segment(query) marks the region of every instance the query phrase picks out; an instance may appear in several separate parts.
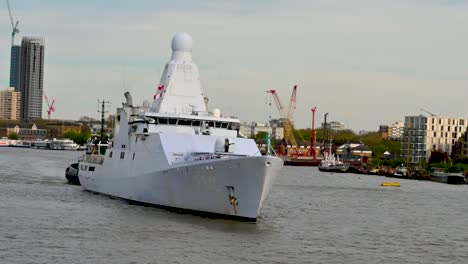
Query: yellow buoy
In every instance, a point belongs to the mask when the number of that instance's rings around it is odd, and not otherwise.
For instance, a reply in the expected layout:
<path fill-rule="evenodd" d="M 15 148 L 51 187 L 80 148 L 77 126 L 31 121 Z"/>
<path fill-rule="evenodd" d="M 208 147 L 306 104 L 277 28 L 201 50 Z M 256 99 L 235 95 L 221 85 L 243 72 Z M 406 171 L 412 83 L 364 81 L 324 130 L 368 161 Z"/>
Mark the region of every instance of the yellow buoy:
<path fill-rule="evenodd" d="M 396 187 L 400 187 L 400 183 L 398 182 L 391 182 L 385 181 L 380 185 L 383 186 Z"/>

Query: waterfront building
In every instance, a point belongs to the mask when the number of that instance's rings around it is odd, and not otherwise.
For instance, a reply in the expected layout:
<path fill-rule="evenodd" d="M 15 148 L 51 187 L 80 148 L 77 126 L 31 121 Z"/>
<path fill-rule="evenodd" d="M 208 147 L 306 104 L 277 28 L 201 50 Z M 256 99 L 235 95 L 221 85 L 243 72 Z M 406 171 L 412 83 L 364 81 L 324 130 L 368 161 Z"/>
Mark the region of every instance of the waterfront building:
<path fill-rule="evenodd" d="M 431 151 L 440 151 L 446 153 L 450 156 L 452 152 L 452 147 L 467 129 L 468 123 L 468 118 L 459 118 L 436 116 L 426 117 L 421 115 L 419 116 L 406 116 L 404 126 L 404 134 L 402 138 L 402 155 L 408 160 L 414 163 L 418 163 L 421 161 L 430 157 Z"/>
<path fill-rule="evenodd" d="M 364 163 L 367 163 L 368 159 L 368 158 L 372 157 L 372 150 L 367 146 L 362 143 L 347 143 L 340 146 L 336 149 L 335 153 L 348 160 L 358 160 Z"/>
<path fill-rule="evenodd" d="M 80 133 L 85 131 L 90 132 L 90 130 L 88 126 L 80 122 L 63 120 L 56 120 L 49 122 L 46 124 L 46 128 L 48 132 L 47 137 L 50 138 L 63 138 L 64 136 L 67 132 Z"/>
<path fill-rule="evenodd" d="M 19 120 L 20 118 L 20 92 L 15 91 L 14 87 L 10 87 L 5 90 L 1 91 L 0 92 L 0 120 Z"/>
<path fill-rule="evenodd" d="M 402 122 L 396 122 L 394 123 L 388 127 L 388 138 L 392 140 L 401 140 L 403 136 L 404 130 L 404 123 Z"/>
<path fill-rule="evenodd" d="M 387 139 L 401 141 L 403 136 L 404 130 L 404 123 L 402 122 L 396 122 L 390 125 L 380 125 L 379 128 L 379 133 L 382 138 Z"/>
<path fill-rule="evenodd" d="M 100 134 L 101 132 L 101 122 L 97 122 L 93 123 L 88 123 L 88 126 L 90 130 L 90 133 L 94 135 L 95 134 Z M 106 123 L 104 123 L 104 128 L 103 126 L 104 132 L 108 132 L 109 130 Z"/>
<path fill-rule="evenodd" d="M 432 116 L 428 118 L 427 130 L 427 144 L 429 150 L 437 150 L 442 152 L 446 152 L 450 156 L 452 151 L 452 147 L 456 142 L 462 135 L 466 131 L 468 124 L 468 119 L 466 118 L 440 117 L 442 116 Z M 430 155 L 429 151 L 428 158 Z"/>
<path fill-rule="evenodd" d="M 452 149 L 452 152 L 451 157 L 453 158 L 462 156 L 467 157 L 468 157 L 468 132 L 464 132 L 460 138 L 456 141 Z"/>
<path fill-rule="evenodd" d="M 282 122 L 278 119 L 272 119 L 269 123 L 251 122 L 252 123 L 245 122 L 241 123 L 240 130 L 240 134 L 245 137 L 254 138 L 257 133 L 262 132 L 269 132 L 271 133 L 271 137 L 272 139 L 281 140 L 284 138 L 284 127 Z"/>
<path fill-rule="evenodd" d="M 424 160 L 426 160 L 427 153 L 426 142 L 427 121 L 427 117 L 421 115 L 417 116 L 406 116 L 404 124 L 404 133 L 402 139 L 402 147 L 401 152 L 406 161 L 413 163 L 419 163 Z"/>
<path fill-rule="evenodd" d="M 468 157 L 468 131 L 467 131 L 463 133 L 461 138 L 459 139 L 461 143 L 461 154 L 466 157 Z"/>
<path fill-rule="evenodd" d="M 380 125 L 379 128 L 379 133 L 381 137 L 385 139 L 388 138 L 389 134 L 389 126 L 387 125 Z"/>
<path fill-rule="evenodd" d="M 21 140 L 30 141 L 43 140 L 47 138 L 47 130 L 45 129 L 40 129 L 35 125 L 37 124 L 33 124 L 29 129 L 29 127 L 25 127 L 21 128 L 20 126 L 16 125 L 15 127 L 11 128 L 7 128 L 7 135 L 12 134 L 10 133 L 15 133 L 17 134 L 19 139 Z"/>
<path fill-rule="evenodd" d="M 346 129 L 345 126 L 345 124 L 337 121 L 332 121 L 328 123 L 327 123 L 325 127 L 325 123 L 322 123 L 321 127 L 323 128 L 321 129 L 329 129 L 329 130 L 337 132 L 338 131 L 342 131 Z"/>
<path fill-rule="evenodd" d="M 20 57 L 20 75 L 19 90 L 21 93 L 21 121 L 29 122 L 33 120 L 42 118 L 43 79 L 44 77 L 44 39 L 36 37 L 23 37 L 22 41 Z"/>

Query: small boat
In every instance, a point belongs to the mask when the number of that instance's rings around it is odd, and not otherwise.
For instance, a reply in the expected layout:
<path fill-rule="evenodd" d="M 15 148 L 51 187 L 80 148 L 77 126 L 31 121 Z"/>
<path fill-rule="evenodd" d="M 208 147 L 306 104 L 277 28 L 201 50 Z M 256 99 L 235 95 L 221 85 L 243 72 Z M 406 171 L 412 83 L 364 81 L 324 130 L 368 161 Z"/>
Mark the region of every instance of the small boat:
<path fill-rule="evenodd" d="M 390 172 L 385 176 L 389 177 L 398 178 L 407 179 L 411 179 L 411 177 L 407 168 L 403 165 L 399 166 L 398 166 L 393 173 Z"/>
<path fill-rule="evenodd" d="M 31 145 L 32 148 L 43 149 L 49 149 L 49 142 L 46 138 L 45 140 L 38 140 L 34 141 Z"/>
<path fill-rule="evenodd" d="M 284 163 L 284 165 L 289 166 L 316 166 L 320 165 L 321 161 L 322 160 L 311 157 L 283 157 Z"/>
<path fill-rule="evenodd" d="M 2 137 L 0 140 L 0 147 L 6 147 L 10 146 L 10 140 L 6 137 Z"/>
<path fill-rule="evenodd" d="M 400 183 L 398 182 L 392 182 L 384 181 L 381 185 L 381 186 L 388 187 L 400 187 Z"/>
<path fill-rule="evenodd" d="M 55 150 L 78 150 L 78 148 L 79 146 L 73 141 L 69 139 L 61 139 L 59 140 L 55 139 L 51 140 L 53 141 L 49 141 L 49 145 L 50 149 Z"/>
<path fill-rule="evenodd" d="M 10 145 L 10 146 L 18 148 L 30 148 L 31 146 L 31 142 L 20 140 L 19 140 L 14 143 L 16 144 Z"/>
<path fill-rule="evenodd" d="M 443 183 L 454 184 L 462 184 L 466 183 L 466 179 L 464 175 L 461 173 L 446 173 L 443 168 L 435 168 L 435 167 L 431 169 L 430 176 L 432 181 Z"/>

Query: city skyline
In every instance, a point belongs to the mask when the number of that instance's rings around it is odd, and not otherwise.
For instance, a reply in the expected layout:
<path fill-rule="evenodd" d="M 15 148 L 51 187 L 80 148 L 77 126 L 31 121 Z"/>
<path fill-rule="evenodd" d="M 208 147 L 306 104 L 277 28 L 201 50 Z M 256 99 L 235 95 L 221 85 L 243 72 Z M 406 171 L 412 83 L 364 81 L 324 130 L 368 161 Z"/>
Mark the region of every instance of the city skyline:
<path fill-rule="evenodd" d="M 123 91 L 130 90 L 138 103 L 151 98 L 157 86 L 165 63 L 170 55 L 170 40 L 175 32 L 186 31 L 194 38 L 193 60 L 199 65 L 202 83 L 210 101 L 209 106 L 221 108 L 224 113 L 237 116 L 243 121 L 267 120 L 268 116 L 278 117 L 276 108 L 268 106 L 265 90 L 276 89 L 286 105 L 293 86 L 298 83 L 297 108 L 295 122 L 299 128 L 310 127 L 310 108 L 317 105 L 316 124 L 323 121 L 323 114 L 329 112 L 329 120 L 343 122 L 346 127 L 357 131 L 362 129 L 377 131 L 379 125 L 403 121 L 406 115 L 423 114 L 421 107 L 442 116 L 468 116 L 464 98 L 468 97 L 467 65 L 462 63 L 468 59 L 468 32 L 467 4 L 461 1 L 357 1 L 343 3 L 336 1 L 292 1 L 218 3 L 218 1 L 158 3 L 146 1 L 111 1 L 68 3 L 57 1 L 11 1 L 15 15 L 20 21 L 21 36 L 44 36 L 48 42 L 44 88 L 47 94 L 56 98 L 57 109 L 52 118 L 78 119 L 82 115 L 97 116 L 97 98 L 110 100 L 114 109 L 124 100 Z M 0 25 L 0 87 L 8 87 L 9 73 L 11 32 L 6 5 L 0 6 L 0 15 L 4 18 Z"/>

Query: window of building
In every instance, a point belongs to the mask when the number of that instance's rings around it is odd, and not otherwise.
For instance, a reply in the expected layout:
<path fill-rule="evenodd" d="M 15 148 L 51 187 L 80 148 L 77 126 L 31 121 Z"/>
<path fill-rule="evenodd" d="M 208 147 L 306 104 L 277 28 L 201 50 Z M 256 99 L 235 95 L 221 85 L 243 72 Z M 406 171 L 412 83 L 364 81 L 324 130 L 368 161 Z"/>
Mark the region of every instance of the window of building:
<path fill-rule="evenodd" d="M 89 166 L 89 171 L 95 171 L 95 167 L 93 166 Z"/>
<path fill-rule="evenodd" d="M 448 126 L 448 130 L 446 130 L 450 132 L 450 126 Z"/>
<path fill-rule="evenodd" d="M 113 152 L 111 151 L 110 150 L 109 157 L 109 158 L 113 158 L 112 157 Z"/>
<path fill-rule="evenodd" d="M 442 125 L 441 127 L 441 131 L 444 131 L 444 127 Z"/>
<path fill-rule="evenodd" d="M 125 155 L 125 152 L 121 152 L 120 155 L 120 159 L 124 159 Z"/>

